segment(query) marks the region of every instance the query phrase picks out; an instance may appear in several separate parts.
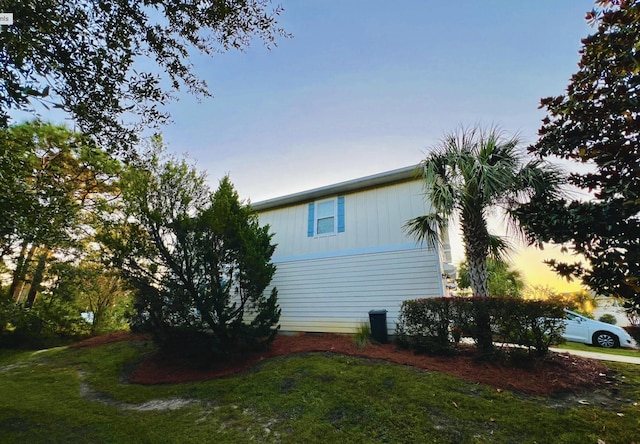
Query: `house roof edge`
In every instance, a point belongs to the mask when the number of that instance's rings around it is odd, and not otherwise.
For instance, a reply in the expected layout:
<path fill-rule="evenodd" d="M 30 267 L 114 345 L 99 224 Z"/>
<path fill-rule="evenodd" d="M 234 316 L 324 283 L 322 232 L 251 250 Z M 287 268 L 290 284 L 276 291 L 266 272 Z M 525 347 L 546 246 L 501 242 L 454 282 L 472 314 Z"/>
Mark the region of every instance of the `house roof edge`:
<path fill-rule="evenodd" d="M 412 165 L 406 167 L 342 182 L 309 190 L 287 195 L 266 200 L 251 204 L 252 208 L 257 211 L 262 211 L 304 202 L 308 202 L 332 195 L 362 190 L 395 183 L 404 182 L 417 179 L 418 165 Z"/>

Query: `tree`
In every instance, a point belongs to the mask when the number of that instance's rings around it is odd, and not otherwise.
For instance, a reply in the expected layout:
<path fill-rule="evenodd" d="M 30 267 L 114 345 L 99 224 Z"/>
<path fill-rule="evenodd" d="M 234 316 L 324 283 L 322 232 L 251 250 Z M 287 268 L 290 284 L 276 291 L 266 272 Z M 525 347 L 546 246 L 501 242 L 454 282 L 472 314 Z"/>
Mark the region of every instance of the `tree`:
<path fill-rule="evenodd" d="M 73 117 L 81 131 L 94 137 L 98 144 L 113 152 L 128 149 L 136 140 L 136 131 L 140 125 L 160 125 L 169 117 L 161 108 L 181 87 L 198 96 L 209 95 L 206 84 L 193 73 L 189 60 L 196 52 L 210 56 L 231 49 L 243 49 L 256 37 L 269 46 L 275 44 L 275 35 L 285 35 L 275 22 L 281 8 L 270 8 L 268 0 L 178 2 L 171 0 L 153 0 L 142 2 L 127 0 L 91 0 L 80 2 L 48 0 L 26 0 L 17 2 L 0 1 L 0 10 L 13 13 L 14 25 L 3 27 L 0 36 L 0 128 L 9 125 L 11 110 L 34 111 L 33 102 L 60 109 Z M 138 123 L 132 127 L 124 124 L 124 120 Z"/>
<path fill-rule="evenodd" d="M 571 184 L 593 193 L 590 200 L 535 200 L 519 210 L 518 216 L 532 243 L 553 242 L 586 258 L 588 267 L 579 262 L 570 264 L 549 260 L 549 264 L 559 275 L 581 279 L 583 284 L 599 294 L 626 298 L 626 308 L 640 313 L 640 124 L 640 2 L 598 0 L 599 8 L 586 16 L 598 28 L 595 33 L 582 40 L 581 58 L 578 71 L 573 75 L 564 95 L 541 99 L 541 106 L 548 112 L 539 131 L 539 141 L 529 150 L 541 158 L 552 156 L 574 160 L 590 166 L 589 172 L 572 174 L 569 180 Z"/>
<path fill-rule="evenodd" d="M 125 280 L 120 277 L 118 270 L 108 269 L 98 262 L 90 259 L 86 259 L 77 264 L 62 262 L 55 264 L 53 272 L 56 278 L 52 288 L 43 295 L 44 305 L 43 313 L 47 319 L 55 319 L 60 321 L 69 320 L 81 321 L 85 328 L 91 335 L 100 334 L 128 327 L 127 320 L 132 304 L 132 292 Z M 64 315 L 56 316 L 56 312 Z"/>
<path fill-rule="evenodd" d="M 432 213 L 412 219 L 406 225 L 406 229 L 420 240 L 433 244 L 446 234 L 449 221 L 457 214 L 460 220 L 469 272 L 470 284 L 475 297 L 489 297 L 487 282 L 487 258 L 491 255 L 498 259 L 508 246 L 504 239 L 489 233 L 487 225 L 487 213 L 498 206 L 506 210 L 505 217 L 510 216 L 512 210 L 529 198 L 538 198 L 557 195 L 561 176 L 558 170 L 539 160 L 524 161 L 524 154 L 519 148 L 518 137 L 505 138 L 496 127 L 487 130 L 474 128 L 470 129 L 461 128 L 456 132 L 446 135 L 421 164 L 421 175 L 433 209 Z M 479 303 L 475 314 L 478 346 L 484 353 L 490 353 L 493 348 L 489 314 L 485 304 Z"/>
<path fill-rule="evenodd" d="M 83 245 L 90 236 L 92 218 L 105 196 L 115 192 L 114 177 L 118 175 L 121 167 L 119 162 L 94 145 L 91 140 L 64 127 L 35 121 L 0 130 L 0 205 L 3 209 L 0 219 L 0 260 L 12 264 L 12 281 L 9 288 L 10 295 L 14 300 L 30 307 L 34 305 L 42 282 L 46 275 L 46 267 L 53 255 L 57 253 L 69 260 L 83 249 Z"/>
<path fill-rule="evenodd" d="M 168 160 L 162 161 L 156 152 L 137 165 L 129 167 L 122 179 L 123 219 L 116 224 L 107 224 L 102 238 L 113 260 L 137 290 L 134 326 L 149 329 L 163 347 L 201 347 L 194 352 L 227 353 L 238 347 L 252 347 L 268 343 L 275 337 L 280 311 L 277 305 L 277 292 L 274 288 L 268 298 L 264 293 L 275 272 L 275 266 L 269 262 L 274 251 L 268 226 L 260 227 L 256 214 L 250 206 L 241 202 L 228 177 L 222 179 L 216 192 L 212 194 L 207 187 L 204 176 L 199 174 L 184 161 Z"/>
<path fill-rule="evenodd" d="M 445 234 L 450 220 L 457 214 L 460 221 L 468 266 L 470 285 L 475 296 L 485 297 L 489 295 L 487 284 L 487 258 L 491 255 L 497 258 L 508 246 L 503 239 L 489 233 L 487 225 L 488 212 L 498 207 L 506 211 L 505 216 L 509 217 L 512 210 L 531 198 L 541 199 L 558 195 L 562 177 L 560 172 L 549 164 L 539 160 L 530 160 L 526 162 L 517 137 L 505 138 L 497 128 L 483 129 L 471 129 L 461 128 L 456 132 L 446 135 L 421 164 L 420 173 L 433 209 L 432 213 L 412 219 L 406 225 L 406 229 L 418 238 L 432 244 L 438 241 L 441 233 Z"/>
<path fill-rule="evenodd" d="M 561 293 L 548 285 L 532 285 L 525 288 L 522 295 L 527 299 L 533 299 L 551 301 L 555 302 L 562 306 L 578 312 L 588 317 L 594 317 L 590 314 L 597 306 L 597 300 L 587 291 L 581 290 L 565 293 Z"/>
<path fill-rule="evenodd" d="M 524 282 L 521 273 L 517 270 L 511 268 L 509 263 L 503 260 L 488 258 L 487 263 L 487 276 L 488 294 L 493 296 L 516 297 L 520 297 L 524 288 Z M 465 262 L 459 265 L 457 283 L 459 288 L 468 288 L 471 286 L 470 281 L 469 269 L 467 263 Z"/>

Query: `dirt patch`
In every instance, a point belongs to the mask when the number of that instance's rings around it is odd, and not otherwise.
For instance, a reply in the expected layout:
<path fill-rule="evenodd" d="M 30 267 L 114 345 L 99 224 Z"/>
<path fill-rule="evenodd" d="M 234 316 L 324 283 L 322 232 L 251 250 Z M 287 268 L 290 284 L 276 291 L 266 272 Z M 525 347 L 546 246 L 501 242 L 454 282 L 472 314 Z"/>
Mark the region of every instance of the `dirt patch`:
<path fill-rule="evenodd" d="M 183 408 L 196 403 L 198 401 L 180 398 L 175 398 L 160 400 L 152 400 L 144 403 L 138 404 L 127 403 L 114 400 L 113 398 L 106 394 L 97 392 L 90 387 L 84 380 L 85 375 L 84 372 L 78 372 L 80 380 L 80 396 L 84 399 L 91 402 L 97 402 L 109 406 L 116 407 L 123 410 L 151 411 L 168 410 L 174 410 Z"/>
<path fill-rule="evenodd" d="M 194 367 L 192 362 L 157 353 L 145 358 L 130 375 L 129 382 L 140 384 L 162 384 L 206 380 L 223 377 L 242 372 L 271 357 L 310 352 L 328 352 L 382 360 L 448 374 L 465 380 L 489 385 L 501 390 L 508 390 L 538 396 L 580 393 L 597 389 L 607 390 L 615 384 L 612 372 L 601 362 L 564 353 L 552 353 L 547 357 L 527 363 L 526 367 L 481 361 L 473 347 L 462 347 L 455 356 L 447 357 L 429 356 L 398 348 L 395 344 L 367 345 L 363 350 L 356 347 L 352 338 L 344 335 L 326 334 L 302 334 L 291 336 L 279 335 L 267 351 L 235 356 L 203 366 Z M 106 343 L 125 340 L 149 340 L 143 335 L 132 335 L 123 332 L 94 338 L 78 343 L 76 347 L 96 346 Z"/>

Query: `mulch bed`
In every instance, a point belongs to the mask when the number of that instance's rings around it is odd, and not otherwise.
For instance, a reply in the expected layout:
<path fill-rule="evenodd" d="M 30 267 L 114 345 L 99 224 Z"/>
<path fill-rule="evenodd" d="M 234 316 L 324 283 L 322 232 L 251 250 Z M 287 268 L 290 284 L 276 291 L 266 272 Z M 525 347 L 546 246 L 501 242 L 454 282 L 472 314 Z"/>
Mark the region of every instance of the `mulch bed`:
<path fill-rule="evenodd" d="M 381 360 L 447 374 L 472 382 L 486 384 L 502 390 L 509 390 L 527 394 L 545 396 L 561 393 L 575 393 L 603 386 L 608 382 L 608 369 L 600 362 L 563 353 L 551 353 L 547 358 L 534 360 L 525 368 L 479 360 L 474 347 L 462 347 L 454 357 L 442 357 L 416 354 L 409 350 L 400 349 L 394 344 L 368 345 L 361 350 L 356 347 L 352 338 L 346 335 L 326 334 L 301 334 L 292 336 L 278 335 L 268 351 L 241 355 L 195 368 L 193 362 L 157 353 L 145 358 L 131 374 L 128 381 L 139 384 L 164 384 L 206 380 L 228 376 L 242 372 L 269 358 L 298 353 L 327 352 Z M 123 340 L 150 340 L 145 336 L 122 332 L 93 338 L 77 343 L 75 347 L 90 347 Z"/>

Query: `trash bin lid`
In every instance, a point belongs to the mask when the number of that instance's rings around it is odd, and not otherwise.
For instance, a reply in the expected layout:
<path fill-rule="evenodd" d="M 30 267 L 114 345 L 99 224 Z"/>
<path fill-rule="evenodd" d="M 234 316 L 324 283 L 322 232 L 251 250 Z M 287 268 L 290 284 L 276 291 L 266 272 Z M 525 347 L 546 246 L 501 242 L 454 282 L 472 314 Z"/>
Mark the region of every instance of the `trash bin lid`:
<path fill-rule="evenodd" d="M 387 310 L 385 309 L 380 309 L 378 310 L 371 310 L 367 313 L 371 314 L 369 315 L 374 314 L 386 314 L 387 312 Z"/>

